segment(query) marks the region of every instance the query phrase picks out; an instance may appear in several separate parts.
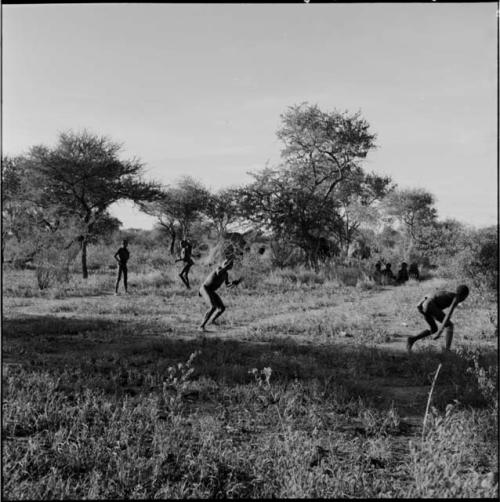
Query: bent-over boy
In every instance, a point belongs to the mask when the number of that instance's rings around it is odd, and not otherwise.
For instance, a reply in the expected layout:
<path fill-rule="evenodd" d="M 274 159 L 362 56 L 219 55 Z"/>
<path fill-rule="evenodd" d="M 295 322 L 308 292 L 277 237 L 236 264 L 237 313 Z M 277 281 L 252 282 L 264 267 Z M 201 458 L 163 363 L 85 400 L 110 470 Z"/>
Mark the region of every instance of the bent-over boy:
<path fill-rule="evenodd" d="M 233 266 L 233 260 L 227 258 L 218 268 L 209 274 L 209 275 L 201 286 L 199 292 L 199 296 L 202 296 L 210 307 L 210 308 L 206 313 L 203 321 L 199 328 L 205 331 L 205 326 L 214 312 L 217 310 L 217 312 L 210 323 L 215 324 L 215 320 L 225 311 L 225 306 L 216 291 L 223 283 L 229 288 L 236 286 L 241 280 L 241 278 L 230 282 L 228 278 L 228 272 Z"/>
<path fill-rule="evenodd" d="M 465 285 L 461 285 L 457 287 L 456 293 L 445 291 L 439 291 L 429 296 L 424 297 L 417 306 L 418 311 L 423 315 L 430 328 L 425 330 L 414 336 L 409 336 L 407 340 L 407 349 L 410 353 L 414 343 L 418 340 L 429 336 L 437 332 L 437 334 L 433 339 L 438 339 L 441 335 L 442 331 L 446 329 L 446 342 L 445 349 L 449 350 L 452 342 L 454 326 L 450 319 L 455 307 L 466 299 L 469 293 L 469 288 Z M 442 310 L 451 307 L 446 316 Z M 439 331 L 435 321 L 442 323 L 441 327 Z"/>

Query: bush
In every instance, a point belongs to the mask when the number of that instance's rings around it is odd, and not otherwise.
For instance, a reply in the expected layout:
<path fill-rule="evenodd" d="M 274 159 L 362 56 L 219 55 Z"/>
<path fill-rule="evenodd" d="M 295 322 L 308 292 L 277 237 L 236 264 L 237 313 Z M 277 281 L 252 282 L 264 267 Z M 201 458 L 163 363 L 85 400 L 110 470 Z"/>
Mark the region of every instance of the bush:
<path fill-rule="evenodd" d="M 496 226 L 484 229 L 470 232 L 463 240 L 461 244 L 461 250 L 443 266 L 443 271 L 447 276 L 460 277 L 470 280 L 475 287 L 485 287 L 491 290 L 498 290 L 498 230 Z"/>

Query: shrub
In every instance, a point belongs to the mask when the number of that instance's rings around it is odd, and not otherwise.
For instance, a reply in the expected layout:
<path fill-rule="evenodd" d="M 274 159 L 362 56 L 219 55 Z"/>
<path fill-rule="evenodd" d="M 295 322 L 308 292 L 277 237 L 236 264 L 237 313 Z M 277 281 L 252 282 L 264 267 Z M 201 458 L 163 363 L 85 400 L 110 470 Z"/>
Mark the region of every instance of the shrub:
<path fill-rule="evenodd" d="M 445 274 L 457 277 L 463 277 L 471 281 L 474 286 L 479 287 L 483 286 L 491 290 L 498 290 L 498 229 L 494 227 L 484 229 L 469 232 L 461 244 L 461 249 L 453 259 L 448 261 L 443 267 Z"/>

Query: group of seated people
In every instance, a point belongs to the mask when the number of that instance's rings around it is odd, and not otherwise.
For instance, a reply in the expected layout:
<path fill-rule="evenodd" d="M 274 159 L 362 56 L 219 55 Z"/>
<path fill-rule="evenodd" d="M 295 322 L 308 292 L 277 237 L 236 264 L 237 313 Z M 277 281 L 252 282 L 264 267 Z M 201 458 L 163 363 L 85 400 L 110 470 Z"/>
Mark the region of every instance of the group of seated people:
<path fill-rule="evenodd" d="M 384 268 L 382 271 L 382 264 L 379 260 L 375 265 L 375 270 L 373 276 L 374 281 L 379 284 L 403 284 L 411 278 L 419 280 L 419 272 L 417 263 L 412 263 L 408 268 L 408 263 L 403 262 L 396 276 L 392 271 L 390 263 L 386 263 Z"/>

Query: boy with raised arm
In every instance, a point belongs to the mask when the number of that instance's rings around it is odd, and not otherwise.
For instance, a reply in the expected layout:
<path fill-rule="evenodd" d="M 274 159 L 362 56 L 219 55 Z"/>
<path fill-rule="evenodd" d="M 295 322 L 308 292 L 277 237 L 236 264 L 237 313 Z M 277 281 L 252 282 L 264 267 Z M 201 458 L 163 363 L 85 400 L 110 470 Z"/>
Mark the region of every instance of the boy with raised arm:
<path fill-rule="evenodd" d="M 188 289 L 190 289 L 188 274 L 190 269 L 194 262 L 191 257 L 192 250 L 192 246 L 190 242 L 186 240 L 181 240 L 181 250 L 180 257 L 174 262 L 183 261 L 185 264 L 182 270 L 179 275 L 179 276 Z"/>
<path fill-rule="evenodd" d="M 210 323 L 215 324 L 215 320 L 225 311 L 225 306 L 216 291 L 223 283 L 229 288 L 236 286 L 241 280 L 241 278 L 230 282 L 228 278 L 228 272 L 233 266 L 233 259 L 226 259 L 217 269 L 210 273 L 200 288 L 199 295 L 203 297 L 210 307 L 210 308 L 206 313 L 203 321 L 199 328 L 205 332 L 205 326 L 214 312 L 217 310 L 217 312 Z"/>
<path fill-rule="evenodd" d="M 433 338 L 437 340 L 446 329 L 446 350 L 450 349 L 453 336 L 453 332 L 454 326 L 450 319 L 455 307 L 466 299 L 469 293 L 469 288 L 465 285 L 461 285 L 457 287 L 456 293 L 445 291 L 439 291 L 429 296 L 424 297 L 416 307 L 424 317 L 430 328 L 423 331 L 417 335 L 408 337 L 407 342 L 407 349 L 410 353 L 414 343 L 418 340 L 429 336 L 437 332 L 437 335 Z M 442 310 L 451 307 L 446 316 Z M 439 331 L 435 321 L 442 323 L 441 327 Z"/>

